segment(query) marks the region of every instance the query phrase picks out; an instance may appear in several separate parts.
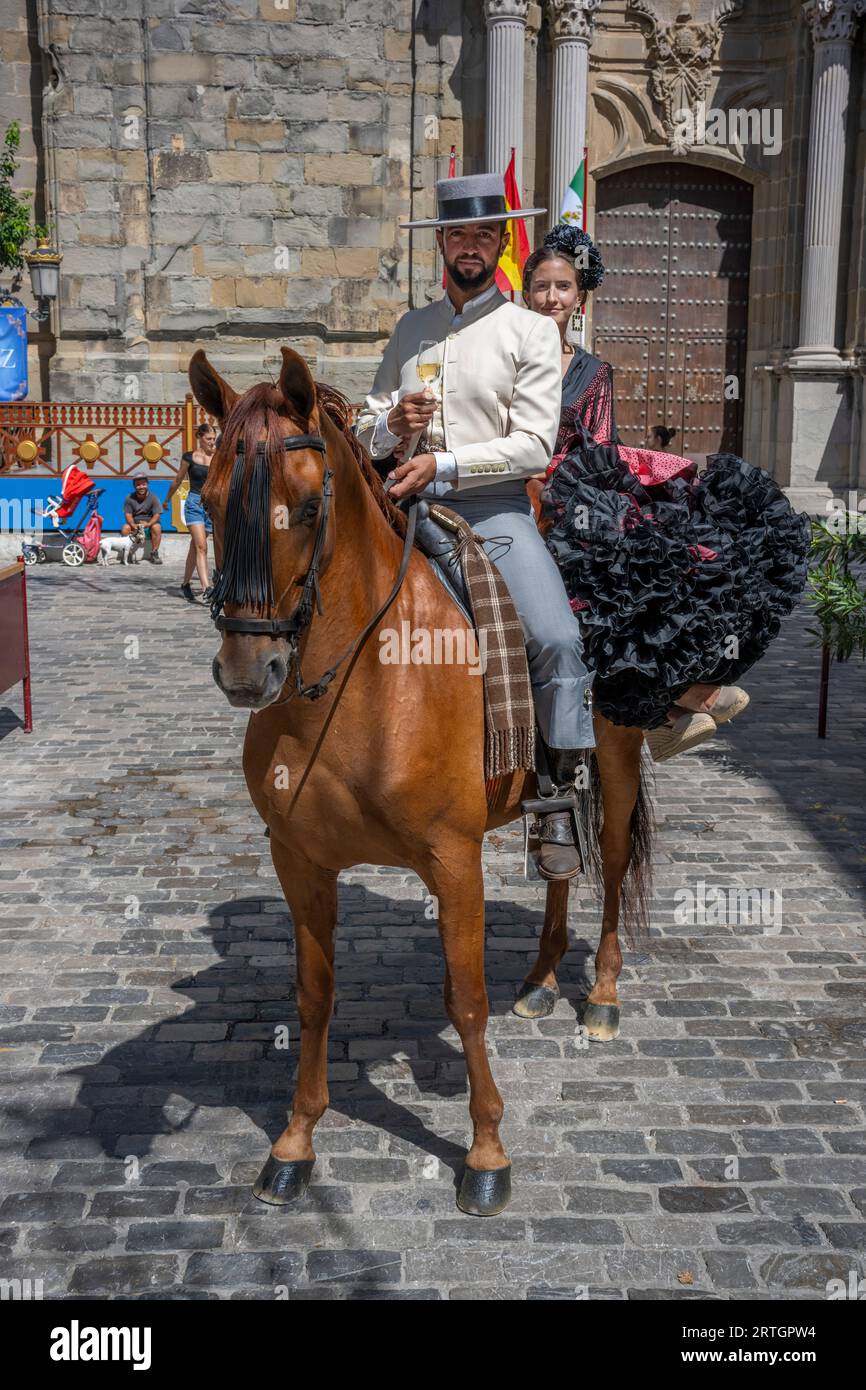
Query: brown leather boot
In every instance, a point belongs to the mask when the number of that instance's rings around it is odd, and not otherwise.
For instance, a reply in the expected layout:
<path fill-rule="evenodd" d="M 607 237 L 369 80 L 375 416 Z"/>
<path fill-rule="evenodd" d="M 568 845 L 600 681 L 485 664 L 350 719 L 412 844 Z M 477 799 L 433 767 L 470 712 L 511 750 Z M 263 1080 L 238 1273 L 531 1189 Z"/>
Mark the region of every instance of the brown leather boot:
<path fill-rule="evenodd" d="M 537 863 L 539 874 L 547 880 L 571 879 L 580 873 L 581 863 L 579 851 L 574 838 L 571 815 L 566 809 L 537 816 L 537 834 L 540 845 Z M 550 772 L 557 794 L 561 796 L 573 794 L 576 770 L 581 757 L 581 750 L 546 749 Z"/>
<path fill-rule="evenodd" d="M 538 837 L 540 844 L 538 856 L 538 872 L 544 879 L 551 880 L 571 879 L 580 873 L 580 860 L 571 825 L 571 814 L 565 810 L 538 817 Z"/>

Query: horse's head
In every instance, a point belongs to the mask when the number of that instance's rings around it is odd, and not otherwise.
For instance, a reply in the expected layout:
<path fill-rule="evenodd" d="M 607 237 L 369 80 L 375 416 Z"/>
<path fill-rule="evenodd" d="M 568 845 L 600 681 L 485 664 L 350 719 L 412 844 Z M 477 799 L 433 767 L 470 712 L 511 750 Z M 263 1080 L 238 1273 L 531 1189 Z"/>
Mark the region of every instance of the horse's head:
<path fill-rule="evenodd" d="M 278 383 L 257 385 L 240 396 L 218 375 L 201 349 L 190 359 L 189 376 L 193 392 L 204 409 L 220 421 L 222 434 L 202 496 L 213 522 L 218 578 L 212 598 L 212 611 L 222 632 L 222 644 L 213 663 L 214 680 L 233 706 L 262 709 L 276 701 L 288 676 L 297 627 L 301 629 L 317 594 L 315 575 L 326 568 L 333 549 L 334 523 L 325 498 L 329 470 L 315 385 L 304 359 L 284 346 Z"/>

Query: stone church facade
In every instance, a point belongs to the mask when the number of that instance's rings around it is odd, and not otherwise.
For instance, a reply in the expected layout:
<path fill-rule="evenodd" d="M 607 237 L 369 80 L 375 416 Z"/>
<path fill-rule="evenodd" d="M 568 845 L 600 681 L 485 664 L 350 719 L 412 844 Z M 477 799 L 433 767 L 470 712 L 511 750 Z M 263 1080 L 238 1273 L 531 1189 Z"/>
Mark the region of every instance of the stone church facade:
<path fill-rule="evenodd" d="M 186 362 L 202 344 L 237 387 L 259 380 L 287 342 L 303 353 L 316 373 L 359 401 L 367 390 L 385 341 L 401 312 L 441 293 L 441 268 L 433 232 L 402 233 L 398 221 L 433 213 L 433 184 L 446 174 L 452 144 L 460 173 L 504 167 L 513 146 L 523 201 L 551 209 L 529 232 L 541 240 L 587 145 L 588 223 L 609 269 L 589 311 L 587 345 L 615 364 L 619 431 L 629 443 L 641 442 L 658 422 L 677 429 L 673 447 L 697 455 L 731 448 L 769 469 L 798 504 L 821 513 L 828 498 L 866 490 L 866 99 L 866 0 L 467 0 L 205 0 L 194 10 L 173 0 L 0 0 L 1 120 L 23 126 L 21 186 L 34 187 L 39 220 L 50 220 L 63 255 L 60 304 L 31 338 L 31 396 L 62 400 L 179 400 L 186 390 Z"/>

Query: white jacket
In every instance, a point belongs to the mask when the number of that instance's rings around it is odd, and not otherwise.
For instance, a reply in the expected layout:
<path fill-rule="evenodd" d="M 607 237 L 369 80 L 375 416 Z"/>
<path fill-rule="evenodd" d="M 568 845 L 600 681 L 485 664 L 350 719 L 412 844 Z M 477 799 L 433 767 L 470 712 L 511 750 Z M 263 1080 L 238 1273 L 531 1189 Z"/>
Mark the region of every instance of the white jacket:
<path fill-rule="evenodd" d="M 465 315 L 458 330 L 451 329 L 452 311 L 446 298 L 402 315 L 395 328 L 356 426 L 359 440 L 369 449 L 375 424 L 382 410 L 390 409 L 403 395 L 423 389 L 414 370 L 420 343 L 426 339 L 442 343 L 442 371 L 438 385 L 441 392 L 444 447 L 455 455 L 458 477 L 450 484 L 462 495 L 481 489 L 486 496 L 493 489 L 510 492 L 520 491 L 526 478 L 545 470 L 551 459 L 561 413 L 561 352 L 559 331 L 554 321 L 509 301 L 499 290 L 475 313 Z"/>

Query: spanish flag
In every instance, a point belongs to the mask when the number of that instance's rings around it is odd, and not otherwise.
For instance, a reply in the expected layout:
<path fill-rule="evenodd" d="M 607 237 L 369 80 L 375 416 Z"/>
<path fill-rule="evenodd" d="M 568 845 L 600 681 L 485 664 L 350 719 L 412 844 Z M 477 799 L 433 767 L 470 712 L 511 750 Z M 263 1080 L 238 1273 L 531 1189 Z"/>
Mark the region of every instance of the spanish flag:
<path fill-rule="evenodd" d="M 510 293 L 513 301 L 515 291 L 519 293 L 522 289 L 522 269 L 530 249 L 524 219 L 510 219 L 506 225 L 510 233 L 509 244 L 499 261 L 496 273 L 496 284 L 505 293 Z M 515 150 L 512 146 L 509 164 L 504 176 L 504 190 L 507 210 L 518 210 L 522 207 L 515 175 Z"/>

